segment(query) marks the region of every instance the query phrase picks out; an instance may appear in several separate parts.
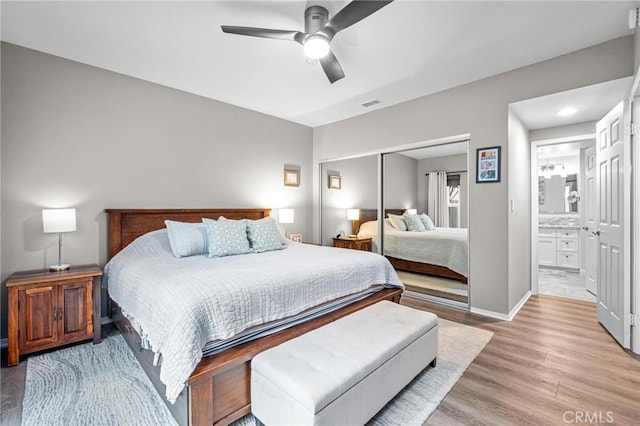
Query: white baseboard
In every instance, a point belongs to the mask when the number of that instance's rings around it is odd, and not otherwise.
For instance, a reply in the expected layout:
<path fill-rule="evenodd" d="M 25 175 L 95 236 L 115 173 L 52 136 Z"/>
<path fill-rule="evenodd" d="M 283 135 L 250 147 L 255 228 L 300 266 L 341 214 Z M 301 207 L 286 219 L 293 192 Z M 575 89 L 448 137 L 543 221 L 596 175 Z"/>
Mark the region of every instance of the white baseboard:
<path fill-rule="evenodd" d="M 3 349 L 7 347 L 8 345 L 8 343 L 7 338 L 4 338 L 0 339 L 0 349 Z"/>
<path fill-rule="evenodd" d="M 465 303 L 448 299 L 428 295 L 408 290 L 403 291 L 403 296 L 411 297 L 420 300 L 436 303 L 450 307 L 464 310 L 468 310 L 468 305 Z"/>
<path fill-rule="evenodd" d="M 527 292 L 523 297 L 514 307 L 508 314 L 501 313 L 477 308 L 471 307 L 470 312 L 476 314 L 493 318 L 505 321 L 511 321 L 519 311 L 524 305 L 531 295 L 531 291 L 527 291 Z"/>

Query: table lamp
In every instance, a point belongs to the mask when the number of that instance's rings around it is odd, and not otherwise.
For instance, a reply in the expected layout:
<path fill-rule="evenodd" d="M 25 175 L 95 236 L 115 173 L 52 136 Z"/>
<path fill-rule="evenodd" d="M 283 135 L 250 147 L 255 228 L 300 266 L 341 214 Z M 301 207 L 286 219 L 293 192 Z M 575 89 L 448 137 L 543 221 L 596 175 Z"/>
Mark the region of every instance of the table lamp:
<path fill-rule="evenodd" d="M 351 237 L 356 237 L 355 232 L 355 222 L 359 220 L 359 217 L 360 213 L 359 209 L 347 209 L 347 219 L 352 221 L 352 233 Z"/>
<path fill-rule="evenodd" d="M 58 233 L 58 264 L 49 266 L 50 271 L 61 271 L 68 270 L 71 266 L 68 264 L 63 264 L 61 261 L 62 233 L 76 231 L 76 209 L 47 209 L 42 210 L 43 232 L 46 233 Z"/>
<path fill-rule="evenodd" d="M 287 224 L 294 223 L 294 209 L 282 208 L 280 209 L 279 210 L 279 216 L 278 214 L 279 223 L 284 224 L 285 224 L 285 237 L 289 238 L 288 237 Z"/>

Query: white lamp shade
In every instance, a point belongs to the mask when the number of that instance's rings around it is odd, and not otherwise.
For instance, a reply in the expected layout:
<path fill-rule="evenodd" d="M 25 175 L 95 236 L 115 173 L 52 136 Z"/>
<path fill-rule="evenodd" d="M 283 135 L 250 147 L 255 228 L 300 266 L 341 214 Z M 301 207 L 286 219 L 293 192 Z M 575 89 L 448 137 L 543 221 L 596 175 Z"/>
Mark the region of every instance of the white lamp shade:
<path fill-rule="evenodd" d="M 347 209 L 347 219 L 350 220 L 359 220 L 359 216 L 360 214 L 359 209 Z"/>
<path fill-rule="evenodd" d="M 406 209 L 407 214 L 412 215 L 418 214 L 417 213 L 417 209 Z"/>
<path fill-rule="evenodd" d="M 46 209 L 42 210 L 43 230 L 44 233 L 55 233 L 76 231 L 76 209 Z"/>
<path fill-rule="evenodd" d="M 294 209 L 279 209 L 279 213 L 278 217 L 279 219 L 279 223 L 287 224 L 290 223 L 294 223 Z"/>

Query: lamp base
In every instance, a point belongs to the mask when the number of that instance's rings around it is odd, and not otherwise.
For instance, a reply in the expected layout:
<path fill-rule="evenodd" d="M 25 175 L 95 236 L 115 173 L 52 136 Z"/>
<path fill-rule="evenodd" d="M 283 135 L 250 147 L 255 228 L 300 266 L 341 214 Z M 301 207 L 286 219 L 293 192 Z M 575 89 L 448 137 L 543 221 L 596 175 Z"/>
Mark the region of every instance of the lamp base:
<path fill-rule="evenodd" d="M 56 265 L 50 265 L 49 267 L 49 271 L 54 272 L 58 272 L 68 270 L 70 269 L 70 264 L 58 264 Z"/>

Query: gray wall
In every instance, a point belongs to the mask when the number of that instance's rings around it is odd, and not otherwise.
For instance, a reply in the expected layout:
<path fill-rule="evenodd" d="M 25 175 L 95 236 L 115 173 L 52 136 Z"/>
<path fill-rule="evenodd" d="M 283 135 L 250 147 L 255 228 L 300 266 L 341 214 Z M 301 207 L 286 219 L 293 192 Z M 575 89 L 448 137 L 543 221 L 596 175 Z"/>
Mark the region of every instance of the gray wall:
<path fill-rule="evenodd" d="M 348 236 L 352 231 L 352 223 L 347 218 L 346 210 L 350 208 L 369 209 L 377 209 L 377 197 L 378 174 L 377 163 L 377 156 L 371 155 L 363 157 L 329 162 L 322 164 L 322 245 L 332 245 L 332 240 L 341 230 Z M 328 189 L 328 174 L 341 176 L 341 189 Z"/>
<path fill-rule="evenodd" d="M 65 234 L 64 259 L 73 264 L 96 263 L 102 265 L 106 262 L 107 236 L 105 208 L 250 207 L 273 208 L 286 207 L 295 209 L 295 222 L 288 231 L 302 233 L 311 240 L 312 128 L 255 112 L 13 45 L 2 43 L 2 171 L 2 333 L 6 330 L 6 289 L 3 281 L 14 271 L 46 267 L 57 260 L 57 236 L 42 233 L 41 212 L 42 208 L 73 207 L 77 209 L 77 232 Z M 284 163 L 301 166 L 301 187 L 283 187 Z"/>
<path fill-rule="evenodd" d="M 530 288 L 531 282 L 531 189 L 530 182 L 531 148 L 528 130 L 517 116 L 509 109 L 508 124 L 508 157 L 503 156 L 509 163 L 507 179 L 509 204 L 508 213 L 509 238 L 508 292 L 509 312 L 520 301 Z"/>
<path fill-rule="evenodd" d="M 418 160 L 398 153 L 384 155 L 384 203 L 385 209 L 398 209 L 417 208 L 417 184 L 416 175 Z"/>
<path fill-rule="evenodd" d="M 533 130 L 530 131 L 530 139 L 532 142 L 550 140 L 584 135 L 595 134 L 595 128 L 597 121 L 588 121 L 590 122 L 585 122 L 562 126 Z"/>
<path fill-rule="evenodd" d="M 433 171 L 460 171 L 467 170 L 468 164 L 467 154 L 460 154 L 451 156 L 423 159 L 418 161 L 417 177 L 418 181 L 418 207 L 419 213 L 423 212 L 427 212 L 428 186 L 428 178 L 426 174 Z M 468 191 L 469 181 L 468 183 L 469 172 L 460 173 L 461 180 L 460 185 L 461 196 L 460 199 L 460 226 L 464 228 L 468 227 Z"/>
<path fill-rule="evenodd" d="M 314 163 L 316 168 L 322 159 L 337 158 L 465 134 L 471 134 L 469 151 L 473 156 L 479 147 L 502 146 L 501 183 L 477 184 L 473 178 L 469 188 L 470 270 L 470 303 L 473 310 L 509 314 L 512 300 L 521 298 L 523 294 L 510 293 L 510 268 L 522 262 L 509 259 L 515 256 L 528 261 L 528 252 L 511 251 L 509 245 L 510 237 L 521 238 L 518 247 L 530 247 L 530 236 L 509 219 L 509 190 L 508 179 L 518 173 L 516 168 L 511 174 L 508 134 L 508 104 L 523 100 L 629 76 L 633 74 L 633 56 L 634 48 L 632 35 L 481 80 L 314 129 Z M 469 173 L 475 177 L 475 161 L 470 163 Z M 527 173 L 528 168 L 520 172 Z"/>

